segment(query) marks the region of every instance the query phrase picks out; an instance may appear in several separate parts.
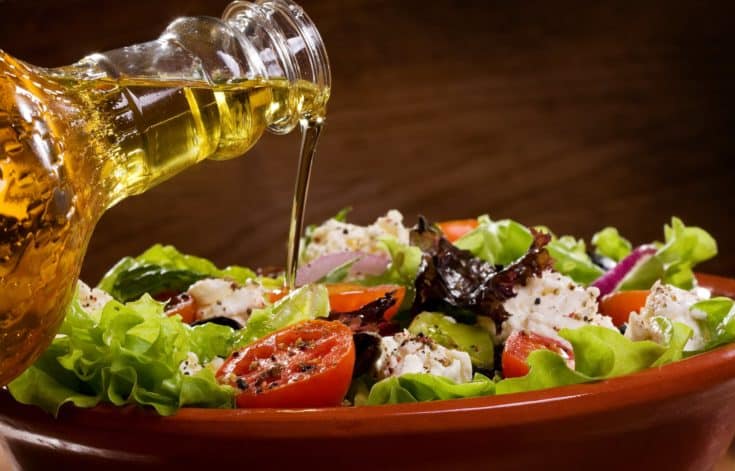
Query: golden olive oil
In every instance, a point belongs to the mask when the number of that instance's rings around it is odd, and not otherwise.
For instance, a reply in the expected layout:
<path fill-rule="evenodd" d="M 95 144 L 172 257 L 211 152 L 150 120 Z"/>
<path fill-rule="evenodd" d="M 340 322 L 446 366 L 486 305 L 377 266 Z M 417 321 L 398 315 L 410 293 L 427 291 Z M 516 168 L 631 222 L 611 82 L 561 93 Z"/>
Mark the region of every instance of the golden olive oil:
<path fill-rule="evenodd" d="M 294 84 L 282 79 L 254 80 L 212 85 L 206 82 L 158 80 L 149 78 L 91 79 L 79 76 L 74 68 L 48 69 L 33 68 L 0 51 L 0 385 L 7 383 L 34 360 L 46 348 L 61 323 L 75 286 L 86 247 L 97 220 L 106 209 L 129 195 L 138 194 L 203 159 L 226 159 L 238 156 L 250 149 L 268 127 L 293 115 L 308 117 L 302 127 L 305 133 L 300 159 L 311 161 L 319 134 L 308 131 L 322 121 L 329 90 L 301 81 Z M 301 164 L 294 213 L 301 222 L 310 165 Z M 298 251 L 299 233 L 291 231 L 288 252 Z M 292 266 L 298 257 L 290 257 Z"/>
<path fill-rule="evenodd" d="M 324 123 L 323 116 L 318 115 L 302 119 L 300 123 L 302 137 L 291 210 L 287 252 L 286 280 L 289 289 L 294 289 L 300 254 L 301 235 L 303 231 L 304 213 L 308 191 L 310 176 L 318 142 Z"/>

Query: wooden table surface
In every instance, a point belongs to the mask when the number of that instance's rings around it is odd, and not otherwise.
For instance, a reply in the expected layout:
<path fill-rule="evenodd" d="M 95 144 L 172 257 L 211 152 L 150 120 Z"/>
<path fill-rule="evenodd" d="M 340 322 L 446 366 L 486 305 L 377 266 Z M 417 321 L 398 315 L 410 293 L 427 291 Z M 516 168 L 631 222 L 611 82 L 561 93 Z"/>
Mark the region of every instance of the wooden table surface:
<path fill-rule="evenodd" d="M 301 1 L 324 36 L 331 60 L 334 87 L 327 126 L 314 172 L 307 218 L 318 222 L 345 206 L 354 206 L 353 220 L 366 223 L 393 206 L 403 211 L 410 223 L 421 213 L 435 220 L 489 213 L 493 218 L 512 217 L 529 224 L 546 224 L 557 232 L 588 236 L 605 225 L 615 225 L 637 243 L 661 237 L 661 226 L 672 214 L 710 230 L 720 243 L 721 255 L 702 269 L 735 276 L 735 199 L 731 195 L 735 182 L 734 150 L 735 68 L 729 40 L 735 24 L 730 1 L 589 1 L 407 0 Z M 92 240 L 82 276 L 93 283 L 119 257 L 140 252 L 155 242 L 166 242 L 222 263 L 239 263 L 253 266 L 282 264 L 298 136 L 277 137 L 268 135 L 244 159 L 202 164 L 140 197 L 124 201 L 104 215 Z M 70 63 L 85 54 L 152 39 L 176 16 L 188 14 L 218 15 L 228 2 L 221 0 L 30 0 L 0 0 L 0 49 L 35 64 L 52 66 Z"/>

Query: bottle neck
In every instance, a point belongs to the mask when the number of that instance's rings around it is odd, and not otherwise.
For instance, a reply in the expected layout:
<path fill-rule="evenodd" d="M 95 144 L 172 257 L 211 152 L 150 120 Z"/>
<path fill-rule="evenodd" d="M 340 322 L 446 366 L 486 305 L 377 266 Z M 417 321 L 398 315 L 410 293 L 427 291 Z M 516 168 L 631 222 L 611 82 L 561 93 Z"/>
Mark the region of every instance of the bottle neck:
<path fill-rule="evenodd" d="M 299 5 L 287 0 L 260 0 L 254 3 L 243 1 L 234 1 L 228 6 L 223 14 L 223 20 L 236 31 L 241 43 L 246 48 L 253 45 L 258 59 L 251 62 L 259 64 L 261 75 L 269 77 L 282 77 L 295 86 L 295 98 L 293 107 L 270 124 L 269 130 L 278 134 L 287 133 L 294 129 L 300 118 L 322 117 L 331 88 L 331 73 L 324 43 L 313 22 Z M 316 93 L 307 94 L 313 96 L 313 100 L 299 101 L 299 89 L 303 87 L 312 87 Z"/>
<path fill-rule="evenodd" d="M 304 103 L 292 100 L 289 107 L 270 117 L 268 130 L 282 135 L 293 130 L 301 118 L 324 113 L 331 86 L 331 74 L 325 47 L 321 37 L 313 22 L 301 7 L 289 0 L 259 0 L 255 2 L 234 1 L 224 11 L 222 19 L 210 17 L 183 17 L 172 22 L 157 40 L 87 56 L 72 66 L 62 69 L 65 74 L 72 70 L 79 78 L 88 80 L 147 81 L 200 84 L 209 87 L 232 85 L 254 81 L 283 83 L 296 90 L 310 87 L 315 98 Z"/>
<path fill-rule="evenodd" d="M 88 121 L 98 124 L 103 123 L 112 142 L 112 171 L 106 173 L 111 195 L 110 206 L 128 195 L 140 193 L 203 159 L 226 159 L 241 155 L 252 147 L 265 130 L 283 135 L 293 130 L 302 118 L 323 117 L 330 90 L 331 79 L 326 51 L 320 36 L 313 23 L 300 7 L 288 0 L 261 0 L 254 3 L 237 1 L 228 6 L 221 20 L 209 17 L 187 17 L 174 20 L 157 40 L 88 56 L 71 66 L 52 70 L 50 74 L 73 84 L 89 112 L 95 115 Z"/>

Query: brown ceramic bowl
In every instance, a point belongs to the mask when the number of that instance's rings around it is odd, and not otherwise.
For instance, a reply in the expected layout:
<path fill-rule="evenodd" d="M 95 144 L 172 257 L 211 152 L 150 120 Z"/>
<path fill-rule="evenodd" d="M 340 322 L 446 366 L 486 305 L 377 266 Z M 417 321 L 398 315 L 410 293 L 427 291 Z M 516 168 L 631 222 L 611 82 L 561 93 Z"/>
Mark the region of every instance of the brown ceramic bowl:
<path fill-rule="evenodd" d="M 0 430 L 22 469 L 193 469 L 210 469 L 224 465 L 245 469 L 388 469 L 545 469 L 622 469 L 711 470 L 735 435 L 735 344 L 669 365 L 609 381 L 504 396 L 375 407 L 310 410 L 223 410 L 185 409 L 172 417 L 160 417 L 143 409 L 102 406 L 88 410 L 65 407 L 57 420 L 37 408 L 18 404 L 4 392 L 0 392 Z M 735 295 L 735 280 L 702 275 L 701 282 L 722 294 Z"/>

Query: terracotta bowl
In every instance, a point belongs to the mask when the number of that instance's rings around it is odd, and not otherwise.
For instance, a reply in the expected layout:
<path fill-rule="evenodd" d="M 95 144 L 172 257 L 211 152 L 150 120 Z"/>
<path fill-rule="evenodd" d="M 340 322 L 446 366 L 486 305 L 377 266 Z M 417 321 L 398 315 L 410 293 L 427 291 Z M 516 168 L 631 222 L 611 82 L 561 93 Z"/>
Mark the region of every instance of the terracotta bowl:
<path fill-rule="evenodd" d="M 504 396 L 375 407 L 310 410 L 229 410 L 184 409 L 172 417 L 162 417 L 138 408 L 99 407 L 88 410 L 65 407 L 57 420 L 37 408 L 18 404 L 4 391 L 0 392 L 0 431 L 6 438 L 10 451 L 23 469 L 192 469 L 226 465 L 246 469 L 397 469 L 544 469 L 624 469 L 709 470 L 725 452 L 735 433 L 735 344 L 670 365 L 607 381 Z M 722 294 L 735 295 L 735 280 L 703 275 L 700 282 Z"/>

